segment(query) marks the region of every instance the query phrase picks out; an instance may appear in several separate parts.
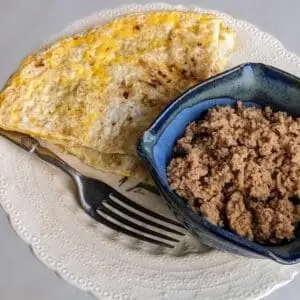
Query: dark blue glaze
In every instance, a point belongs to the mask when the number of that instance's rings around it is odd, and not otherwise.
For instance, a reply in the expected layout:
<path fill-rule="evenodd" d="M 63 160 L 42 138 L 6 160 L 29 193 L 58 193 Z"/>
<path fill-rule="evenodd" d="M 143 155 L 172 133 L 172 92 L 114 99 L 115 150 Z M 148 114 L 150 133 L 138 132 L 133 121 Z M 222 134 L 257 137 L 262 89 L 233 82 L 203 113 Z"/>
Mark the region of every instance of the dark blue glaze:
<path fill-rule="evenodd" d="M 296 231 L 296 239 L 289 243 L 278 246 L 262 245 L 241 237 L 225 229 L 214 225 L 192 211 L 183 200 L 172 191 L 167 181 L 166 168 L 172 156 L 173 148 L 178 138 L 182 137 L 185 127 L 192 121 L 201 119 L 209 108 L 215 105 L 234 105 L 237 99 L 243 101 L 245 105 L 270 106 L 275 110 L 283 110 L 296 117 L 300 117 L 300 79 L 283 71 L 270 66 L 254 63 L 246 63 L 214 77 L 190 89 L 170 104 L 160 115 L 138 141 L 137 150 L 139 155 L 145 162 L 161 193 L 167 201 L 168 206 L 172 209 L 177 217 L 188 229 L 193 234 L 200 237 L 203 242 L 212 247 L 238 254 L 263 258 L 263 256 L 284 264 L 292 264 L 300 262 L 300 227 Z"/>

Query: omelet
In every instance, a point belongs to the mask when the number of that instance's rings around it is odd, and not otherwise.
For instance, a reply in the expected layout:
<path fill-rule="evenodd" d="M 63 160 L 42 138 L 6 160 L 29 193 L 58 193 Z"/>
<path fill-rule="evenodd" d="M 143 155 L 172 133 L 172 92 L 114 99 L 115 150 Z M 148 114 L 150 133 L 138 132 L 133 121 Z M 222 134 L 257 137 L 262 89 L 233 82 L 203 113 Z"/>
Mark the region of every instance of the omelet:
<path fill-rule="evenodd" d="M 0 128 L 21 132 L 59 145 L 88 164 L 103 169 L 133 176 L 136 170 L 142 169 L 135 153 L 135 147 L 138 136 L 144 131 L 167 104 L 188 88 L 222 71 L 234 46 L 235 35 L 233 30 L 226 27 L 221 19 L 211 14 L 177 11 L 160 11 L 153 12 L 129 14 L 102 25 L 57 41 L 47 48 L 27 57 L 9 80 L 0 94 Z"/>
<path fill-rule="evenodd" d="M 104 170 L 108 172 L 116 173 L 123 176 L 129 177 L 133 177 L 137 178 L 142 181 L 148 183 L 153 183 L 152 179 L 145 166 L 142 164 L 137 156 L 133 154 L 120 154 L 99 152 L 93 149 L 84 147 L 78 147 L 65 144 L 66 145 L 60 144 L 60 149 L 67 154 L 70 154 L 78 158 L 83 162 L 88 165 L 96 169 Z"/>

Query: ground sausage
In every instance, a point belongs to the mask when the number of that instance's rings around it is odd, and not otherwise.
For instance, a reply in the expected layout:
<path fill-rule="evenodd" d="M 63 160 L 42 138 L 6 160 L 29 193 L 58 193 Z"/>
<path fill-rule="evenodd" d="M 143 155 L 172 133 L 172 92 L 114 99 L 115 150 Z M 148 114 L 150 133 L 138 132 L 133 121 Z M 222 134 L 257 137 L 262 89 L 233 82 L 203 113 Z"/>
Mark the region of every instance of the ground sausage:
<path fill-rule="evenodd" d="M 193 208 L 214 224 L 225 227 L 234 232 L 249 239 L 264 243 L 280 243 L 294 238 L 295 224 L 300 221 L 300 207 L 298 199 L 300 195 L 300 119 L 295 119 L 282 112 L 274 112 L 268 107 L 263 109 L 252 107 L 243 107 L 239 101 L 236 108 L 227 106 L 211 108 L 203 120 L 191 123 L 186 129 L 184 136 L 178 140 L 174 150 L 174 156 L 168 167 L 168 177 L 171 188 L 179 195 L 188 201 Z"/>

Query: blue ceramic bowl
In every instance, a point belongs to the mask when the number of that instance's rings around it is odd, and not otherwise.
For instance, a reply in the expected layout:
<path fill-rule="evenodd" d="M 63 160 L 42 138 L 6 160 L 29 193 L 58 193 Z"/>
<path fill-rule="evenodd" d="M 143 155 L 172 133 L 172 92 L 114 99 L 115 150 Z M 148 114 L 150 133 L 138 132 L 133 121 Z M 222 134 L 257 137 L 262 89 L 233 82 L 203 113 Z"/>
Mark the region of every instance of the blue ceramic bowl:
<path fill-rule="evenodd" d="M 183 136 L 185 127 L 191 122 L 204 116 L 208 109 L 216 105 L 233 105 L 238 100 L 244 101 L 246 105 L 270 106 L 275 110 L 285 111 L 294 116 L 300 117 L 300 79 L 290 74 L 270 66 L 254 63 L 247 63 L 234 68 L 208 80 L 190 89 L 169 105 L 140 138 L 137 147 L 138 154 L 145 162 L 161 193 L 167 201 L 168 205 L 173 211 L 177 217 L 187 228 L 193 234 L 199 237 L 208 246 L 238 254 L 261 258 L 266 257 L 284 264 L 292 264 L 300 262 L 300 228 L 296 229 L 296 239 L 289 243 L 277 246 L 262 245 L 239 236 L 225 229 L 212 224 L 194 212 L 183 199 L 173 192 L 168 183 L 166 169 L 173 154 L 173 148 L 178 138 Z"/>

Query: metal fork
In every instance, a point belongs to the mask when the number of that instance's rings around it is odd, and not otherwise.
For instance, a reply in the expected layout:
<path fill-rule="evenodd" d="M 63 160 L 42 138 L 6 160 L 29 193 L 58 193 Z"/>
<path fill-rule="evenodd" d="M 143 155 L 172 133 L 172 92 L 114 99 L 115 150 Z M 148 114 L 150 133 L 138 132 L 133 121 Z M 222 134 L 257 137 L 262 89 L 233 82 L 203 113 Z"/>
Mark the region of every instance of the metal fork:
<path fill-rule="evenodd" d="M 112 229 L 138 239 L 161 246 L 170 248 L 174 248 L 180 237 L 185 235 L 183 228 L 181 224 L 160 214 L 147 209 L 126 197 L 110 186 L 105 183 L 95 179 L 84 176 L 60 158 L 50 150 L 41 146 L 37 140 L 27 135 L 15 132 L 7 131 L 0 129 L 0 135 L 6 138 L 27 151 L 36 154 L 43 160 L 58 167 L 70 175 L 77 187 L 79 203 L 86 213 L 100 223 Z M 164 233 L 156 231 L 158 229 L 163 230 Z"/>

